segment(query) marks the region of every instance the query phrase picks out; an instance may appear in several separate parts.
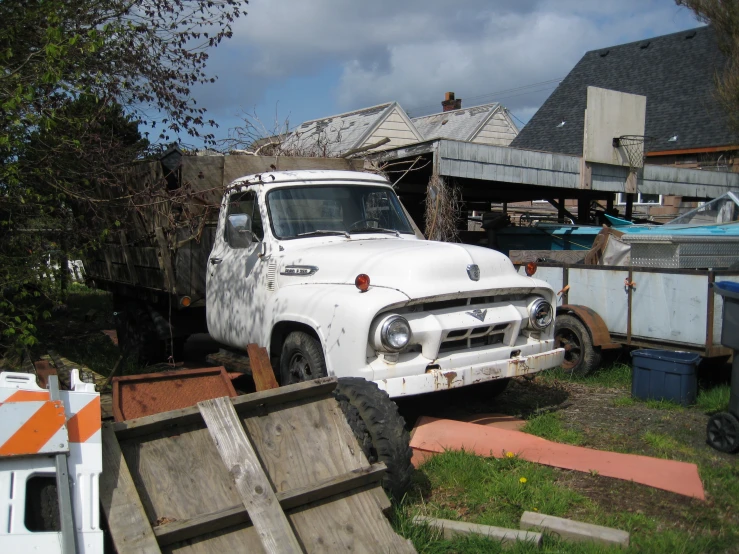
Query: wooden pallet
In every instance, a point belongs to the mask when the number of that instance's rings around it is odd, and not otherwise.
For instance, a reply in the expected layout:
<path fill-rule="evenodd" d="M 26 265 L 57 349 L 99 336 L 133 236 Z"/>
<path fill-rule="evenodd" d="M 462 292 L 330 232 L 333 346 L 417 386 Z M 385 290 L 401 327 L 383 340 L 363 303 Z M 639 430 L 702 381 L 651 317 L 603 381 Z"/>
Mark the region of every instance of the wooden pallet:
<path fill-rule="evenodd" d="M 369 465 L 332 393 L 337 381 L 332 377 L 236 397 L 209 400 L 192 407 L 120 423 L 106 423 L 103 427 L 103 471 L 100 481 L 101 503 L 118 553 L 143 552 L 223 553 L 228 552 L 415 552 L 410 542 L 395 534 L 383 512 L 391 506 L 380 484 L 385 468 L 383 463 Z"/>

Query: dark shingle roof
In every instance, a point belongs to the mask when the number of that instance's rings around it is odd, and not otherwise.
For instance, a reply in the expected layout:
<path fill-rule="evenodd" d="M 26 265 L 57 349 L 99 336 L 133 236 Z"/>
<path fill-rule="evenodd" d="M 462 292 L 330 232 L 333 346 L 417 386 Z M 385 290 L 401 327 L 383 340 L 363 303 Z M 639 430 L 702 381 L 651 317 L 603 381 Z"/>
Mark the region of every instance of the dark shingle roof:
<path fill-rule="evenodd" d="M 715 88 L 715 76 L 725 63 L 725 58 L 719 50 L 713 28 L 703 27 L 695 29 L 598 50 L 587 52 L 512 142 L 512 147 L 582 156 L 584 116 L 588 86 L 592 86 L 647 96 L 646 129 L 645 134 L 655 139 L 648 148 L 651 152 L 734 145 L 739 144 L 739 138 L 729 128 L 727 115 L 717 100 Z M 667 142 L 674 135 L 678 136 L 677 142 Z M 558 127 L 564 120 L 566 125 Z"/>

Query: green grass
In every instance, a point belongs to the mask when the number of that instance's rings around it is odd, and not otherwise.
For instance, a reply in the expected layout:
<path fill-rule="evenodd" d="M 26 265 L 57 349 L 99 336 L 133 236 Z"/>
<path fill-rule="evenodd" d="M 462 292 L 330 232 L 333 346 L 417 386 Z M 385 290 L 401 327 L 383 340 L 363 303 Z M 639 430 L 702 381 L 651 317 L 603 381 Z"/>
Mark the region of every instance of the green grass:
<path fill-rule="evenodd" d="M 622 396 L 624 397 L 619 397 L 613 400 L 612 404 L 616 407 L 626 407 L 635 405 L 638 402 L 633 397 L 629 396 Z"/>
<path fill-rule="evenodd" d="M 648 407 L 652 409 L 661 410 L 678 411 L 682 411 L 686 409 L 683 406 L 677 403 L 667 400 L 648 399 L 643 403 Z"/>
<path fill-rule="evenodd" d="M 658 457 L 673 459 L 676 454 L 682 454 L 687 456 L 691 456 L 695 454 L 694 449 L 678 441 L 673 437 L 660 433 L 648 431 L 641 436 L 642 440 L 653 449 Z"/>
<path fill-rule="evenodd" d="M 445 540 L 439 530 L 412 523 L 414 515 L 419 515 L 517 529 L 523 511 L 534 511 L 622 529 L 631 533 L 631 547 L 625 552 L 671 553 L 694 554 L 725 551 L 737 542 L 735 531 L 715 529 L 707 533 L 671 528 L 663 521 L 632 511 L 605 510 L 593 501 L 559 481 L 557 470 L 515 458 L 481 458 L 469 453 L 448 451 L 432 458 L 420 467 L 416 477 L 416 488 L 395 510 L 392 520 L 395 531 L 410 539 L 419 553 L 442 553 L 451 552 L 469 554 L 481 552 L 546 553 L 593 553 L 622 551 L 598 545 L 566 542 L 545 533 L 541 550 L 528 543 L 518 543 L 502 548 L 499 542 L 479 536 L 461 537 Z M 703 477 L 725 481 L 733 476 L 724 471 L 721 475 Z M 726 494 L 738 494 L 735 489 Z M 525 483 L 520 482 L 521 477 L 527 478 Z M 734 474 L 734 483 L 739 482 Z"/>
<path fill-rule="evenodd" d="M 707 390 L 703 389 L 699 391 L 697 398 L 696 404 L 699 409 L 705 413 L 710 414 L 728 410 L 730 395 L 730 385 L 721 385 Z"/>
<path fill-rule="evenodd" d="M 549 412 L 534 417 L 528 420 L 522 430 L 522 431 L 556 442 L 577 445 L 582 444 L 583 440 L 582 434 L 574 430 L 565 428 L 563 424 L 561 414 L 553 412 Z"/>
<path fill-rule="evenodd" d="M 582 376 L 576 375 L 560 367 L 538 373 L 536 377 L 546 383 L 552 383 L 558 381 L 565 381 L 605 387 L 612 388 L 627 388 L 631 386 L 631 370 L 630 366 L 620 363 L 614 363 L 609 366 L 605 366 L 586 376 Z"/>

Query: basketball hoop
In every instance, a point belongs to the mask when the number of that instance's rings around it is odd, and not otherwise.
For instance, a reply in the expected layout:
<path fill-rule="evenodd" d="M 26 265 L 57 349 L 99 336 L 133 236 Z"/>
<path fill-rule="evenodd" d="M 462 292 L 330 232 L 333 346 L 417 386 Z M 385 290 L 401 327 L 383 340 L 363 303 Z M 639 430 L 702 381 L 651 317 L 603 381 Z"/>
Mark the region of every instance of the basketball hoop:
<path fill-rule="evenodd" d="M 629 169 L 631 173 L 635 173 L 639 169 L 643 167 L 646 155 L 643 147 L 653 139 L 643 135 L 621 135 L 623 136 L 613 138 L 613 148 L 623 148 L 629 163 Z"/>

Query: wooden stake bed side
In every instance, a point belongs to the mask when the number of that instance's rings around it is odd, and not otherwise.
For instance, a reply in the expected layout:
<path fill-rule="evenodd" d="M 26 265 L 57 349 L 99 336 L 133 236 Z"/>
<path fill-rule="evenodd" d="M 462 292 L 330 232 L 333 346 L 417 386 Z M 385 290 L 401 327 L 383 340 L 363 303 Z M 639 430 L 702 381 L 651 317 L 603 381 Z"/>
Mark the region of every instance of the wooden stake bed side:
<path fill-rule="evenodd" d="M 118 554 L 139 551 L 154 538 L 162 552 L 264 552 L 297 550 L 308 552 L 415 552 L 411 544 L 395 533 L 382 512 L 390 505 L 379 483 L 385 468 L 382 464 L 369 465 L 332 393 L 337 380 L 328 378 L 228 399 L 219 399 L 186 409 L 115 424 L 106 424 L 101 499 Z M 255 494 L 269 500 L 265 506 L 248 497 Z M 252 463 L 247 464 L 245 450 L 253 447 Z M 199 409 L 206 412 L 207 426 Z"/>

